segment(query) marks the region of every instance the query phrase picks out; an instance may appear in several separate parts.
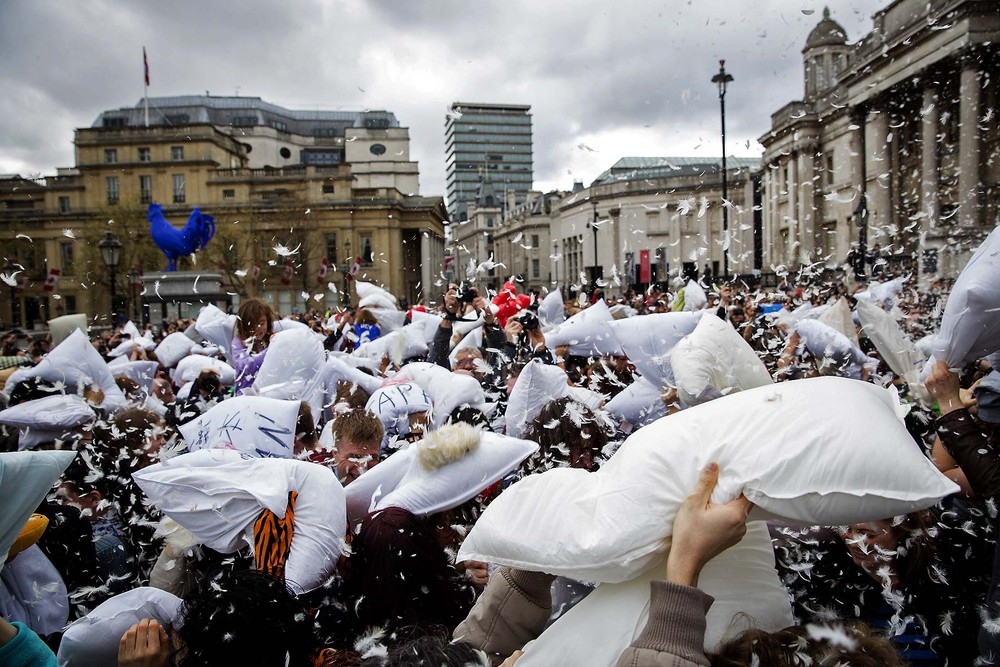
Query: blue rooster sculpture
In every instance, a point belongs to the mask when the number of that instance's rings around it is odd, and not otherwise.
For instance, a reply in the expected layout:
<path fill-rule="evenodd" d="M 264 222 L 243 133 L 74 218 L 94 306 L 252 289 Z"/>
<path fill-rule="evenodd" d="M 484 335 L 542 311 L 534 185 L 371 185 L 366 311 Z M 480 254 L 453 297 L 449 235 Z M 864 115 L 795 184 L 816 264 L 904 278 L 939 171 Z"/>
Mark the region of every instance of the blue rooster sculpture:
<path fill-rule="evenodd" d="M 164 217 L 162 206 L 155 204 L 150 204 L 147 218 L 150 223 L 150 234 L 154 242 L 168 258 L 168 271 L 176 271 L 178 258 L 189 255 L 199 250 L 204 249 L 215 233 L 214 217 L 202 214 L 197 207 L 192 211 L 186 224 L 182 229 L 177 229 Z"/>

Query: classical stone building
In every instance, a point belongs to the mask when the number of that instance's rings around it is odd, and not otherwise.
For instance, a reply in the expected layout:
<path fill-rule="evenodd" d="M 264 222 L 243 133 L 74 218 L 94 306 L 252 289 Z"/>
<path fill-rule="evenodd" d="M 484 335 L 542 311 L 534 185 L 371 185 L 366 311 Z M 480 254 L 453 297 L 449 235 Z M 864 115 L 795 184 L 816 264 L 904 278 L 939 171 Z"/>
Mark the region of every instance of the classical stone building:
<path fill-rule="evenodd" d="M 865 258 L 864 273 L 914 272 L 922 286 L 939 277 L 955 277 L 984 235 L 999 223 L 1000 132 L 996 118 L 1000 83 L 994 73 L 1000 70 L 1000 12 L 995 2 L 970 0 L 896 0 L 873 16 L 874 29 L 854 44 L 827 10 L 803 48 L 804 99 L 790 102 L 772 115 L 772 129 L 759 139 L 766 149 L 763 158 L 765 262 L 772 265 L 811 265 L 826 270 L 844 266 L 848 256 Z"/>
<path fill-rule="evenodd" d="M 109 230 L 124 244 L 118 274 L 119 313 L 138 314 L 138 302 L 156 305 L 156 278 L 167 262 L 151 242 L 145 210 L 151 201 L 163 205 L 167 218 L 180 228 L 196 205 L 215 218 L 216 236 L 194 261 L 184 261 L 181 269 L 222 273 L 223 296 L 234 303 L 246 295 L 262 295 L 285 315 L 297 308 L 326 307 L 342 300 L 343 276 L 359 259 L 357 278 L 380 284 L 414 302 L 434 279 L 434 268 L 442 263 L 445 211 L 442 197 L 420 197 L 417 164 L 409 160 L 409 133 L 386 111 L 342 112 L 288 110 L 255 98 L 191 96 L 149 99 L 148 126 L 144 104 L 102 112 L 91 127 L 76 130 L 76 165 L 36 182 L 13 177 L 0 179 L 0 236 L 9 273 L 22 266 L 8 303 L 0 304 L 3 321 L 42 327 L 46 318 L 74 312 L 108 313 L 110 277 L 94 246 Z M 193 295 L 189 306 L 179 302 L 171 315 L 187 315 L 197 311 L 199 298 Z M 53 290 L 45 289 L 53 270 L 59 274 Z M 158 318 L 162 312 L 153 307 L 150 316 Z"/>
<path fill-rule="evenodd" d="M 533 190 L 527 194 L 526 201 L 519 203 L 511 201 L 499 228 L 494 233 L 494 248 L 497 261 L 504 265 L 504 273 L 514 276 L 521 291 L 528 292 L 533 290 L 542 293 L 551 287 L 555 276 L 553 272 L 551 232 L 553 222 L 557 220 L 558 204 L 565 194 L 558 192 L 541 193 Z"/>

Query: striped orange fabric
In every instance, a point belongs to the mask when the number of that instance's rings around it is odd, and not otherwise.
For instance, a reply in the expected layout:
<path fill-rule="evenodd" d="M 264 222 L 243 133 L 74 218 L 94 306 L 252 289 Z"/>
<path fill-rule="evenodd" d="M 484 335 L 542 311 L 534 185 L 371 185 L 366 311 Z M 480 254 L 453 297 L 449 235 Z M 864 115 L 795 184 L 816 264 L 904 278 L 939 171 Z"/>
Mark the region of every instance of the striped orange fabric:
<path fill-rule="evenodd" d="M 289 495 L 288 503 L 284 517 L 280 518 L 269 510 L 265 509 L 255 521 L 253 529 L 255 565 L 258 570 L 267 572 L 283 581 L 284 577 L 285 564 L 289 555 L 294 531 L 294 507 L 299 493 L 293 490 Z"/>

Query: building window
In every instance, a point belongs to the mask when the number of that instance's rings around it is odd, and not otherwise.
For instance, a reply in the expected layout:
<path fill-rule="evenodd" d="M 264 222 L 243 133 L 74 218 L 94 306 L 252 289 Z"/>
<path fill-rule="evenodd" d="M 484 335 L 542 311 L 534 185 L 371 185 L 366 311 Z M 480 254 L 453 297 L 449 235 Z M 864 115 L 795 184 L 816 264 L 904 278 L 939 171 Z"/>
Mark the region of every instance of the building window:
<path fill-rule="evenodd" d="M 60 244 L 61 268 L 64 275 L 73 275 L 74 249 L 72 242 L 64 242 Z"/>
<path fill-rule="evenodd" d="M 825 183 L 828 187 L 832 185 L 834 181 L 834 156 L 831 154 L 825 156 Z"/>
<path fill-rule="evenodd" d="M 175 146 L 171 148 L 171 159 L 174 161 L 180 161 L 184 159 L 184 146 Z"/>
<path fill-rule="evenodd" d="M 360 257 L 362 266 L 373 266 L 373 251 L 372 238 L 370 234 L 361 234 L 359 238 L 361 247 Z"/>
<path fill-rule="evenodd" d="M 371 154 L 376 156 L 380 156 L 386 153 L 386 148 L 384 144 L 376 143 L 371 145 L 369 149 Z"/>
<path fill-rule="evenodd" d="M 70 213 L 70 198 L 67 196 L 60 196 L 58 200 L 59 204 L 59 213 Z"/>
<path fill-rule="evenodd" d="M 487 228 L 492 228 L 494 225 L 494 218 L 492 217 L 487 217 L 486 224 Z M 488 200 L 487 205 L 488 205 L 492 204 Z"/>
<path fill-rule="evenodd" d="M 149 147 L 138 148 L 138 158 L 139 162 L 151 162 L 151 155 Z"/>
<path fill-rule="evenodd" d="M 538 248 L 540 243 L 539 235 L 535 234 L 534 233 L 531 237 L 531 244 L 532 248 Z"/>
<path fill-rule="evenodd" d="M 174 174 L 172 178 L 173 184 L 173 203 L 185 203 L 186 199 L 185 184 L 185 174 Z"/>
<path fill-rule="evenodd" d="M 107 201 L 109 205 L 117 204 L 119 200 L 119 178 L 116 176 L 110 176 L 106 178 Z"/>
<path fill-rule="evenodd" d="M 254 116 L 235 116 L 232 121 L 232 125 L 236 127 L 252 127 L 257 125 L 257 118 Z"/>
<path fill-rule="evenodd" d="M 336 235 L 328 235 L 326 238 L 326 252 L 325 256 L 329 267 L 334 268 L 336 267 L 338 262 L 337 247 L 337 240 Z"/>
<path fill-rule="evenodd" d="M 322 184 L 322 194 L 334 194 L 335 189 L 333 184 Z"/>
<path fill-rule="evenodd" d="M 540 259 L 531 259 L 531 274 L 533 279 L 537 279 L 540 278 Z"/>
<path fill-rule="evenodd" d="M 141 175 L 139 178 L 140 202 L 142 204 L 148 204 L 152 202 L 152 177 L 148 175 Z"/>
<path fill-rule="evenodd" d="M 268 124 L 273 128 L 282 132 L 287 132 L 287 124 L 282 121 L 273 120 Z"/>
<path fill-rule="evenodd" d="M 235 190 L 233 189 L 224 189 L 222 195 L 223 193 L 223 198 L 227 199 L 231 199 L 235 198 Z"/>
<path fill-rule="evenodd" d="M 117 149 L 105 149 L 104 153 L 105 155 L 105 162 L 109 164 L 113 164 L 118 162 L 118 158 Z"/>

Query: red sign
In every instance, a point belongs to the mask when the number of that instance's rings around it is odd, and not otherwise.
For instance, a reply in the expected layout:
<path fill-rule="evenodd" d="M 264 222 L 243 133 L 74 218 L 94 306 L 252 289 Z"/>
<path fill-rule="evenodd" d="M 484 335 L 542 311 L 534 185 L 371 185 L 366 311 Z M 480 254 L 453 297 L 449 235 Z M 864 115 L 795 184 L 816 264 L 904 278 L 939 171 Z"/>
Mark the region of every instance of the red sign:
<path fill-rule="evenodd" d="M 651 283 L 650 251 L 648 250 L 640 250 L 640 260 L 639 283 Z"/>

